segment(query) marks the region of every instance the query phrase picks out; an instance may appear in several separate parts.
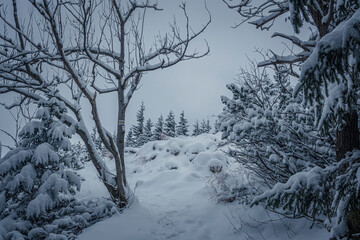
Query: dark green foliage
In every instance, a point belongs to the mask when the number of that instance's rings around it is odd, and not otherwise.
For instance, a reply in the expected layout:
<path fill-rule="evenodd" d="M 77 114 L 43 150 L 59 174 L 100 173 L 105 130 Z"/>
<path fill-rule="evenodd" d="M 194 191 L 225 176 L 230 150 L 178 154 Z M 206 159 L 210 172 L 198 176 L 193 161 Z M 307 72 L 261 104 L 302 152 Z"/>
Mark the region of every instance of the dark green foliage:
<path fill-rule="evenodd" d="M 133 135 L 133 128 L 130 128 L 130 129 L 126 137 L 125 146 L 128 147 L 135 147 L 135 143 Z"/>
<path fill-rule="evenodd" d="M 137 125 L 133 127 L 133 134 L 136 148 L 137 147 L 139 147 L 145 144 L 144 129 L 144 117 L 145 107 L 143 101 L 139 109 L 136 116 L 137 120 Z"/>
<path fill-rule="evenodd" d="M 188 126 L 188 121 L 185 117 L 184 112 L 183 110 L 182 113 L 180 115 L 180 119 L 178 124 L 176 128 L 177 134 L 179 136 L 188 136 L 188 130 L 189 124 Z"/>
<path fill-rule="evenodd" d="M 193 126 L 193 131 L 192 136 L 197 136 L 201 134 L 201 132 L 202 134 L 201 129 L 199 125 L 199 121 L 197 119 L 195 123 Z"/>
<path fill-rule="evenodd" d="M 152 140 L 153 138 L 152 128 L 153 126 L 151 119 L 148 119 L 144 128 L 144 136 L 145 142 L 148 142 Z"/>
<path fill-rule="evenodd" d="M 163 140 L 164 138 L 164 125 L 163 116 L 161 115 L 158 119 L 158 120 L 155 125 L 155 128 L 153 134 L 153 140 Z"/>
<path fill-rule="evenodd" d="M 212 127 L 211 127 L 209 119 L 208 118 L 205 122 L 204 118 L 203 121 L 201 123 L 200 129 L 201 133 L 210 133 Z"/>
<path fill-rule="evenodd" d="M 173 112 L 174 111 L 170 111 L 165 121 L 164 128 L 164 134 L 169 137 L 175 137 L 176 133 L 176 127 L 175 116 Z"/>

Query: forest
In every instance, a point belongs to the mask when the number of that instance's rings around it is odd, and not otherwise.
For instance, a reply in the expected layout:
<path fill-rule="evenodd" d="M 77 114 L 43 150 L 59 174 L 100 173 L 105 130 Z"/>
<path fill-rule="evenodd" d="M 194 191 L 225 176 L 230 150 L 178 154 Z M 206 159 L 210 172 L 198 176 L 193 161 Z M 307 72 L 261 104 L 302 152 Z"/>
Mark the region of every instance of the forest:
<path fill-rule="evenodd" d="M 171 239 L 175 240 L 296 239 L 360 239 L 360 22 L 360 0 L 214 0 L 208 1 L 122 0 L 5 0 L 0 3 L 0 240 L 35 240 L 100 239 L 149 240 Z"/>

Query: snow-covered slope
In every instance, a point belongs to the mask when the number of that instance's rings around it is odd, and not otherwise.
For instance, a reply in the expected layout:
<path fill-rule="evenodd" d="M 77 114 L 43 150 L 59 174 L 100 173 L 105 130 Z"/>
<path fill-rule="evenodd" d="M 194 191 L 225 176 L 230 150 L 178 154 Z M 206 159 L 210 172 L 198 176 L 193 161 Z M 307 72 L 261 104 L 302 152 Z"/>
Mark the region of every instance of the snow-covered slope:
<path fill-rule="evenodd" d="M 128 180 L 135 194 L 134 202 L 128 209 L 85 230 L 78 238 L 85 240 L 112 239 L 136 240 L 183 239 L 207 240 L 226 239 L 301 239 L 327 239 L 327 232 L 316 228 L 309 230 L 309 222 L 302 220 L 292 221 L 285 223 L 283 219 L 267 224 L 260 224 L 270 219 L 277 220 L 279 216 L 267 213 L 261 207 L 249 208 L 236 202 L 230 203 L 217 203 L 212 189 L 209 184 L 216 174 L 225 176 L 238 166 L 217 147 L 220 140 L 218 135 L 205 134 L 195 137 L 183 137 L 161 141 L 150 142 L 139 149 L 127 149 L 126 158 Z M 80 194 L 81 198 L 89 198 L 107 196 L 106 191 L 98 181 L 94 169 L 89 165 L 81 173 L 86 180 L 83 184 Z M 108 164 L 114 165 L 109 160 Z"/>

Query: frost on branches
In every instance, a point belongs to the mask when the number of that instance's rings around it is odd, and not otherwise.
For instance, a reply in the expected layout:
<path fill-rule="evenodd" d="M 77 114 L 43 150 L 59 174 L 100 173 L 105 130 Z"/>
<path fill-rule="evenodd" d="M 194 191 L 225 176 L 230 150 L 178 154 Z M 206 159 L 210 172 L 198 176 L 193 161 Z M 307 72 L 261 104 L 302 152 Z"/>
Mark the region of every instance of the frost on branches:
<path fill-rule="evenodd" d="M 331 237 L 336 238 L 347 236 L 349 232 L 360 232 L 358 226 L 360 219 L 360 204 L 359 200 L 360 194 L 360 150 L 355 151 L 347 154 L 346 158 L 323 168 L 317 166 L 307 171 L 300 172 L 290 177 L 286 183 L 277 183 L 271 190 L 267 191 L 254 199 L 252 205 L 264 202 L 269 207 L 273 209 L 277 209 L 281 208 L 285 214 L 294 217 L 301 217 L 305 216 L 315 221 L 319 221 L 324 222 L 331 232 Z"/>
<path fill-rule="evenodd" d="M 296 0 L 278 1 L 225 1 L 230 8 L 237 9 L 243 21 L 252 24 L 261 29 L 270 29 L 275 23 L 277 18 L 283 14 L 289 21 L 296 33 L 299 34 L 305 21 L 313 34 L 305 42 L 296 36 L 287 35 L 283 33 L 275 32 L 272 37 L 279 37 L 291 42 L 300 52 L 293 51 L 287 56 L 280 56 L 270 51 L 266 60 L 257 65 L 261 67 L 270 65 L 279 70 L 279 66 L 287 66 L 281 71 L 292 75 L 299 80 L 294 92 L 296 97 L 302 97 L 306 108 L 313 111 L 314 122 L 322 136 L 329 136 L 331 147 L 336 150 L 336 164 L 331 156 L 323 155 L 323 165 L 308 166 L 297 173 L 293 174 L 284 182 L 279 181 L 272 190 L 255 199 L 254 204 L 264 201 L 269 207 L 293 216 L 305 216 L 315 220 L 323 221 L 325 217 L 329 219 L 325 225 L 331 228 L 331 233 L 333 238 L 354 237 L 360 233 L 360 216 L 358 178 L 358 168 L 360 143 L 359 138 L 359 105 L 360 27 L 360 1 L 348 0 L 336 0 L 330 1 L 310 0 L 300 1 Z M 306 157 L 306 161 L 312 162 L 312 154 Z M 287 147 L 289 151 L 297 148 L 292 145 Z M 301 146 L 301 141 L 295 146 Z"/>
<path fill-rule="evenodd" d="M 286 182 L 291 175 L 313 166 L 323 166 L 334 157 L 333 150 L 328 143 L 326 138 L 319 136 L 313 124 L 314 120 L 313 110 L 304 107 L 301 103 L 301 99 L 295 99 L 291 98 L 292 89 L 289 84 L 289 78 L 280 73 L 276 74 L 274 80 L 270 79 L 265 70 L 261 72 L 254 67 L 251 72 L 242 70 L 238 84 L 230 84 L 226 86 L 232 93 L 232 99 L 222 96 L 222 101 L 225 105 L 223 112 L 219 117 L 220 130 L 223 137 L 233 144 L 229 151 L 236 159 L 254 172 L 259 179 L 269 187 L 273 186 L 278 182 Z"/>
<path fill-rule="evenodd" d="M 54 101 L 52 105 L 45 105 L 40 102 L 41 108 L 37 111 L 36 120 L 30 122 L 24 126 L 19 135 L 21 139 L 20 147 L 7 153 L 1 160 L 0 165 L 0 200 L 1 217 L 5 222 L 7 218 L 19 218 L 29 222 L 21 227 L 28 230 L 27 225 L 31 226 L 30 222 L 42 223 L 51 221 L 54 217 L 54 210 L 58 209 L 72 201 L 72 196 L 76 191 L 80 189 L 80 180 L 76 174 L 70 169 L 72 159 L 67 155 L 67 151 L 72 147 L 69 140 L 74 131 L 59 121 L 54 120 L 54 116 L 65 109 Z M 15 236 L 17 231 L 22 232 L 19 228 L 14 226 Z"/>
<path fill-rule="evenodd" d="M 99 204 L 95 201 L 86 204 L 76 200 L 74 195 L 80 188 L 81 184 L 79 176 L 70 168 L 74 166 L 75 159 L 69 152 L 72 146 L 69 139 L 74 133 L 74 129 L 65 125 L 61 121 L 55 120 L 55 116 L 66 110 L 60 103 L 54 100 L 39 102 L 39 108 L 36 114 L 36 119 L 25 125 L 19 134 L 21 141 L 20 146 L 6 154 L 0 161 L 0 239 L 67 239 L 73 237 L 83 229 L 99 219 L 115 212 L 114 203 L 103 201 Z"/>

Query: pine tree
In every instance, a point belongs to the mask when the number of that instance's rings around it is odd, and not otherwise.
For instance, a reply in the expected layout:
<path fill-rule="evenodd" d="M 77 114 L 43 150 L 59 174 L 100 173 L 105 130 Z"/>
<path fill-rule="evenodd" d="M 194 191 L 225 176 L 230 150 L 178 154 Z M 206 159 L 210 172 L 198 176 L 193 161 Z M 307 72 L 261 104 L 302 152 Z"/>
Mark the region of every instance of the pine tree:
<path fill-rule="evenodd" d="M 146 143 L 152 140 L 153 138 L 152 128 L 153 126 L 151 119 L 148 119 L 145 126 L 144 131 L 144 135 L 145 143 Z"/>
<path fill-rule="evenodd" d="M 71 155 L 73 158 L 72 168 L 76 169 L 76 170 L 84 168 L 84 163 L 90 161 L 90 157 L 85 145 L 82 142 L 78 141 L 77 143 L 73 144 L 70 153 L 71 151 Z"/>
<path fill-rule="evenodd" d="M 203 122 L 202 120 L 200 129 L 201 133 L 210 133 L 211 127 L 209 119 L 208 118 L 206 122 L 203 118 Z"/>
<path fill-rule="evenodd" d="M 360 40 L 359 34 L 360 16 L 360 5 L 358 1 L 347 0 L 321 1 L 283 1 L 279 4 L 267 4 L 273 1 L 266 0 L 262 1 L 249 1 L 231 7 L 237 10 L 245 18 L 243 22 L 250 22 L 260 29 L 269 29 L 275 21 L 268 21 L 269 17 L 273 20 L 286 14 L 295 32 L 299 34 L 304 22 L 307 23 L 312 33 L 309 39 L 302 39 L 279 32 L 274 33 L 273 36 L 280 37 L 285 39 L 300 47 L 300 52 L 281 57 L 273 53 L 271 58 L 259 63 L 259 67 L 269 65 L 277 67 L 286 64 L 284 71 L 299 79 L 294 92 L 296 97 L 301 96 L 309 109 L 314 110 L 315 124 L 321 131 L 323 136 L 330 136 L 336 148 L 336 165 L 331 161 L 327 161 L 323 168 L 329 171 L 314 167 L 303 173 L 297 173 L 286 182 L 275 190 L 283 189 L 283 193 L 268 194 L 267 202 L 269 207 L 292 212 L 294 216 L 299 213 L 315 218 L 325 216 L 329 219 L 335 218 L 331 225 L 331 238 L 338 239 L 347 236 L 351 238 L 360 231 L 360 214 L 359 195 L 355 196 L 352 192 L 353 188 L 342 186 L 345 182 L 360 186 L 360 180 L 353 175 L 344 173 L 351 172 L 360 166 L 352 164 L 354 155 L 359 155 L 360 143 L 359 121 L 360 77 L 359 72 L 360 60 L 359 56 Z M 329 189 L 328 194 L 317 190 L 324 186 L 325 182 L 336 189 Z M 306 196 L 308 200 L 302 203 L 294 200 Z M 305 175 L 311 179 L 311 188 L 306 182 Z M 301 69 L 300 74 L 294 67 L 295 65 Z M 312 186 L 316 186 L 316 191 L 312 191 Z M 343 183 L 339 182 L 341 178 L 345 179 Z M 277 10 L 280 14 L 274 15 Z M 341 233 L 337 230 L 342 227 Z M 327 172 L 332 172 L 327 177 Z M 330 210 L 330 213 L 322 210 Z"/>
<path fill-rule="evenodd" d="M 95 147 L 98 153 L 102 156 L 104 156 L 105 149 L 103 145 L 99 135 L 98 135 L 96 127 L 94 127 L 92 128 L 93 132 L 91 133 L 91 137 L 95 145 Z"/>
<path fill-rule="evenodd" d="M 135 142 L 133 136 L 133 128 L 130 128 L 130 129 L 126 137 L 126 139 L 125 146 L 128 147 L 133 147 L 135 146 Z"/>
<path fill-rule="evenodd" d="M 192 136 L 197 136 L 201 134 L 202 133 L 199 125 L 199 121 L 197 119 L 195 123 L 193 126 L 193 131 Z"/>
<path fill-rule="evenodd" d="M 219 132 L 219 128 L 220 126 L 219 121 L 220 120 L 216 119 L 213 127 L 214 131 L 213 133 L 215 134 Z"/>
<path fill-rule="evenodd" d="M 175 117 L 173 111 L 170 111 L 165 121 L 164 128 L 164 134 L 169 137 L 175 137 L 176 131 L 176 126 Z"/>
<path fill-rule="evenodd" d="M 73 132 L 70 128 L 61 122 L 55 119 L 55 115 L 64 110 L 55 100 L 51 105 L 39 103 L 40 108 L 37 111 L 36 118 L 39 120 L 33 120 L 25 125 L 19 134 L 21 140 L 20 146 L 8 152 L 0 161 L 0 219 L 10 216 L 14 219 L 23 219 L 31 222 L 35 222 L 36 227 L 51 220 L 57 216 L 54 212 L 69 203 L 73 199 L 72 195 L 80 189 L 80 180 L 76 174 L 70 169 L 72 158 L 68 152 L 71 148 L 70 138 Z M 27 224 L 24 228 L 25 229 L 32 225 Z"/>
<path fill-rule="evenodd" d="M 145 142 L 144 135 L 144 115 L 145 109 L 144 102 L 142 102 L 136 116 L 137 120 L 137 124 L 138 125 L 134 126 L 133 133 L 133 135 L 135 143 L 135 146 L 138 147 L 142 146 Z"/>
<path fill-rule="evenodd" d="M 163 140 L 164 138 L 164 125 L 163 116 L 161 115 L 158 119 L 157 123 L 155 124 L 155 128 L 153 134 L 153 139 L 151 140 Z"/>
<path fill-rule="evenodd" d="M 176 129 L 177 131 L 177 135 L 180 136 L 188 136 L 188 129 L 189 125 L 188 124 L 187 125 L 188 121 L 185 117 L 184 115 L 184 111 L 182 111 L 182 113 L 180 115 L 180 119 Z"/>

